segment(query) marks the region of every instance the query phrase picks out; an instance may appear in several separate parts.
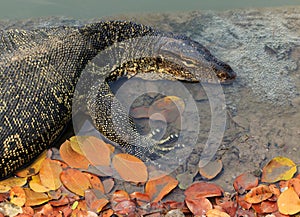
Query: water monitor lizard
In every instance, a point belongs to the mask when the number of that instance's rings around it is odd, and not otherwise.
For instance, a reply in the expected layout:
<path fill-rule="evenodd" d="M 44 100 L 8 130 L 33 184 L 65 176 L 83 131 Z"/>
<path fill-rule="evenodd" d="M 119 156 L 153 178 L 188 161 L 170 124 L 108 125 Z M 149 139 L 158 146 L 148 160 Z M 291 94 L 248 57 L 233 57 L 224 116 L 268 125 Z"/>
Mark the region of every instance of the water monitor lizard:
<path fill-rule="evenodd" d="M 207 49 L 200 44 L 184 36 L 177 36 L 170 33 L 164 33 L 147 26 L 125 21 L 106 21 L 78 27 L 70 26 L 64 26 L 49 28 L 42 28 L 31 30 L 12 29 L 0 31 L 0 91 L 1 95 L 0 102 L 0 119 L 1 123 L 0 130 L 0 178 L 2 179 L 10 175 L 18 169 L 28 164 L 52 144 L 62 131 L 72 114 L 72 99 L 77 81 L 88 62 L 101 51 L 113 44 L 128 39 L 146 36 L 166 36 L 172 39 L 177 38 L 194 47 L 202 58 L 188 60 L 189 64 L 196 63 L 192 67 L 209 68 L 196 75 L 190 72 L 189 76 L 176 68 L 168 67 L 168 63 L 161 58 L 152 58 L 149 63 L 155 68 L 180 80 L 200 80 L 207 77 L 212 72 L 222 81 L 227 81 L 235 78 L 235 74 L 230 66 L 214 57 Z M 101 100 L 91 100 L 90 105 L 99 114 L 94 114 L 95 123 L 103 134 L 111 140 L 116 142 L 128 152 L 139 156 L 143 152 L 155 152 L 155 149 L 148 149 L 146 144 L 142 144 L 142 148 L 136 148 L 126 142 L 110 127 L 111 120 L 105 110 L 109 108 L 111 93 L 105 81 L 97 95 Z M 112 72 L 107 72 L 102 76 L 114 79 L 125 74 L 122 67 Z M 134 125 L 130 124 L 127 133 L 133 137 L 138 136 Z M 148 61 L 137 60 L 144 63 Z M 129 117 L 125 115 L 120 119 Z M 148 142 L 142 140 L 141 143 Z"/>

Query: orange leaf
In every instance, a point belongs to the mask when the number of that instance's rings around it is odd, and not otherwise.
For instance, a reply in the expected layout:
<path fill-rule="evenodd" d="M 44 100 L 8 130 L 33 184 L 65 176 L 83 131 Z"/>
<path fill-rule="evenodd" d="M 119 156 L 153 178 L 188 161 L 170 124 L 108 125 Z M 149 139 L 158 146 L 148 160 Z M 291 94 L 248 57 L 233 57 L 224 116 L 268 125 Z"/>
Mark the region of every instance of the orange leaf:
<path fill-rule="evenodd" d="M 105 198 L 102 198 L 98 199 L 92 202 L 90 208 L 93 211 L 99 213 L 101 210 L 102 212 L 103 207 L 109 203 L 109 201 Z"/>
<path fill-rule="evenodd" d="M 186 198 L 185 200 L 186 204 L 189 209 L 194 215 L 205 216 L 205 215 L 208 211 L 212 209 L 212 205 L 210 201 L 206 198 L 202 197 L 200 197 L 196 199 L 192 199 Z"/>
<path fill-rule="evenodd" d="M 42 204 L 51 200 L 51 197 L 44 193 L 36 192 L 33 191 L 27 188 L 24 188 L 24 191 L 26 195 L 26 201 L 25 206 L 34 206 Z"/>
<path fill-rule="evenodd" d="M 167 96 L 165 97 L 160 99 L 156 101 L 150 106 L 149 111 L 150 119 L 154 120 L 158 120 L 165 121 L 168 123 L 173 122 L 183 113 L 185 106 L 185 105 L 184 101 L 180 98 L 176 96 Z M 159 115 L 154 115 L 156 114 L 161 114 Z"/>
<path fill-rule="evenodd" d="M 116 190 L 113 194 L 111 198 L 111 201 L 114 203 L 118 203 L 125 200 L 130 200 L 130 196 L 129 195 L 126 191 L 122 190 Z"/>
<path fill-rule="evenodd" d="M 99 190 L 103 193 L 104 193 L 104 187 L 100 179 L 95 175 L 88 173 L 84 173 L 87 177 L 89 180 L 92 187 L 93 188 Z"/>
<path fill-rule="evenodd" d="M 223 167 L 222 162 L 221 160 L 217 160 L 215 161 L 211 161 L 203 167 L 199 167 L 199 171 L 200 175 L 209 180 L 213 179 L 214 178 L 221 172 Z"/>
<path fill-rule="evenodd" d="M 139 183 L 137 182 L 144 182 L 146 181 L 148 177 L 147 168 L 143 162 L 141 160 L 134 156 L 124 153 L 119 153 L 121 154 L 116 154 L 113 158 L 112 162 L 113 166 L 117 171 L 121 177 L 123 179 L 126 181 Z"/>
<path fill-rule="evenodd" d="M 89 161 L 89 162 L 95 166 L 109 166 L 110 164 L 110 157 L 111 151 L 109 147 L 104 141 L 97 138 L 98 137 L 90 136 L 77 136 L 77 141 L 80 148 L 84 155 Z"/>
<path fill-rule="evenodd" d="M 289 180 L 288 183 L 288 187 L 293 187 L 293 188 L 299 197 L 300 195 L 300 179 L 296 178 L 293 178 Z"/>
<path fill-rule="evenodd" d="M 61 145 L 60 149 L 60 153 L 62 160 L 66 162 L 70 167 L 76 168 L 80 168 L 87 169 L 89 165 L 89 161 L 86 158 L 86 157 L 78 153 L 72 149 L 70 141 L 67 140 Z"/>
<path fill-rule="evenodd" d="M 247 172 L 243 174 L 242 174 L 236 178 L 233 185 L 235 189 L 238 193 L 242 194 L 247 190 L 249 190 L 255 187 L 257 187 L 258 183 L 258 178 L 251 174 L 252 173 Z"/>
<path fill-rule="evenodd" d="M 294 162 L 288 158 L 282 157 L 279 156 L 272 159 L 263 169 L 261 181 L 271 183 L 276 182 L 280 180 L 287 180 L 291 179 L 296 172 L 297 168 Z"/>
<path fill-rule="evenodd" d="M 178 181 L 172 177 L 170 176 L 164 176 L 157 179 L 153 179 L 148 181 L 146 184 L 145 189 L 145 193 L 149 195 L 151 199 L 152 202 L 157 202 L 161 201 L 161 199 L 171 191 L 178 185 Z"/>
<path fill-rule="evenodd" d="M 130 194 L 130 197 L 131 199 L 136 201 L 139 206 L 145 205 L 146 204 L 150 202 L 150 198 L 148 194 L 144 193 L 136 192 L 134 192 Z"/>
<path fill-rule="evenodd" d="M 278 198 L 277 203 L 279 212 L 286 215 L 293 215 L 299 212 L 300 212 L 300 200 L 297 194 L 292 187 L 289 188 L 283 192 L 281 194 Z"/>
<path fill-rule="evenodd" d="M 61 172 L 62 172 L 62 169 L 59 162 L 49 159 L 45 159 L 42 164 L 40 170 L 39 176 L 41 181 L 41 184 L 50 189 L 50 190 L 54 190 L 58 189 L 61 185 L 61 182 L 59 177 Z"/>
<path fill-rule="evenodd" d="M 268 186 L 264 185 L 261 185 L 257 187 L 251 189 L 251 191 L 246 194 L 245 197 L 245 201 L 252 204 L 253 203 L 259 203 L 263 201 L 268 199 L 268 198 L 272 197 L 273 193 L 271 191 Z"/>
<path fill-rule="evenodd" d="M 70 168 L 63 171 L 62 172 L 60 176 L 60 178 L 65 187 L 71 191 L 72 192 L 81 196 L 84 196 L 84 191 L 92 187 L 89 180 L 85 174 L 80 171 L 75 169 Z"/>
<path fill-rule="evenodd" d="M 21 207 L 25 204 L 26 200 L 26 196 L 24 191 L 21 187 L 17 186 L 14 186 L 10 191 L 10 202 L 20 207 Z"/>
<path fill-rule="evenodd" d="M 243 195 L 237 195 L 236 198 L 237 203 L 244 209 L 248 209 L 246 210 L 250 209 L 251 205 L 252 204 L 245 201 L 245 196 Z"/>
<path fill-rule="evenodd" d="M 194 199 L 205 197 L 210 197 L 221 196 L 223 193 L 223 189 L 216 185 L 212 183 L 200 182 L 196 182 L 194 183 L 186 189 L 184 193 L 187 198 Z"/>
<path fill-rule="evenodd" d="M 230 217 L 230 215 L 224 212 L 217 209 L 213 209 L 209 210 L 206 214 L 207 217 Z"/>
<path fill-rule="evenodd" d="M 19 177 L 27 177 L 37 174 L 39 171 L 42 163 L 46 158 L 47 153 L 45 150 L 31 165 L 24 169 L 16 172 L 16 175 Z"/>

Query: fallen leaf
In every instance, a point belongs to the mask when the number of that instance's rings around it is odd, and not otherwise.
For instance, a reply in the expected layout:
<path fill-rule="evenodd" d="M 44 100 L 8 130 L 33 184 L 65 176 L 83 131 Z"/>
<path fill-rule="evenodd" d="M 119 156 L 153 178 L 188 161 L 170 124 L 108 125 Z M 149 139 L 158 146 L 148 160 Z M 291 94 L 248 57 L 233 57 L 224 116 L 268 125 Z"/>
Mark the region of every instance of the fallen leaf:
<path fill-rule="evenodd" d="M 194 199 L 205 197 L 212 197 L 221 196 L 223 193 L 223 189 L 215 184 L 211 183 L 203 182 L 196 182 L 194 183 L 186 189 L 184 193 L 187 198 Z"/>
<path fill-rule="evenodd" d="M 286 215 L 293 215 L 299 212 L 300 212 L 300 200 L 297 194 L 292 187 L 289 188 L 283 192 L 282 192 L 278 198 L 277 203 L 279 212 Z"/>
<path fill-rule="evenodd" d="M 117 154 L 113 157 L 112 164 L 113 166 L 119 174 L 121 178 L 125 180 L 126 181 L 138 183 L 147 181 L 148 176 L 147 169 L 146 165 L 139 159 L 137 157 L 124 153 L 119 153 L 121 154 Z"/>
<path fill-rule="evenodd" d="M 62 169 L 59 162 L 48 159 L 48 158 L 44 160 L 41 166 L 39 175 L 42 186 L 43 185 L 51 190 L 55 190 L 59 188 L 61 186 L 60 175 L 61 171 L 62 173 Z"/>
<path fill-rule="evenodd" d="M 117 215 L 128 216 L 136 216 L 134 215 L 136 211 L 136 206 L 134 202 L 130 200 L 125 200 L 123 201 L 122 201 L 118 203 L 114 206 L 113 205 L 113 209 Z"/>
<path fill-rule="evenodd" d="M 11 188 L 10 193 L 10 202 L 20 207 L 21 207 L 25 204 L 26 200 L 26 196 L 24 191 L 21 187 L 17 186 L 15 186 Z"/>
<path fill-rule="evenodd" d="M 42 162 L 45 160 L 47 155 L 47 151 L 44 151 L 32 164 L 24 169 L 21 170 L 16 172 L 15 174 L 19 177 L 27 177 L 35 175 L 39 172 Z"/>
<path fill-rule="evenodd" d="M 210 201 L 207 198 L 201 197 L 193 199 L 186 198 L 185 201 L 187 206 L 191 212 L 195 215 L 201 216 L 205 216 L 208 211 L 212 209 L 212 205 Z"/>
<path fill-rule="evenodd" d="M 277 202 L 273 201 L 263 201 L 262 203 L 261 201 L 260 207 L 261 205 L 261 209 L 263 214 L 276 212 L 278 209 Z"/>
<path fill-rule="evenodd" d="M 98 213 L 110 202 L 105 198 L 99 198 L 101 199 L 94 200 L 91 205 L 90 207 L 91 211 L 93 211 Z"/>
<path fill-rule="evenodd" d="M 244 209 L 248 209 L 246 210 L 250 209 L 250 208 L 252 204 L 245 201 L 245 195 L 237 195 L 236 198 L 237 203 Z"/>
<path fill-rule="evenodd" d="M 291 179 L 296 172 L 297 168 L 294 162 L 288 158 L 279 156 L 272 159 L 263 169 L 261 181 L 264 182 L 273 183 L 282 180 L 287 180 Z"/>
<path fill-rule="evenodd" d="M 251 174 L 252 173 L 247 172 L 240 175 L 235 179 L 233 184 L 234 188 L 239 194 L 243 194 L 246 191 L 258 186 L 258 178 Z"/>
<path fill-rule="evenodd" d="M 61 145 L 60 150 L 60 155 L 63 161 L 67 163 L 70 167 L 76 168 L 80 168 L 87 169 L 90 163 L 86 158 L 86 157 L 73 150 L 71 146 L 71 142 L 67 140 Z"/>
<path fill-rule="evenodd" d="M 199 167 L 199 172 L 201 176 L 209 180 L 213 179 L 214 178 L 221 172 L 223 167 L 222 162 L 221 160 L 217 160 L 215 161 L 211 161 L 208 163 L 203 167 Z"/>
<path fill-rule="evenodd" d="M 268 186 L 264 185 L 259 185 L 258 187 L 252 188 L 250 192 L 248 192 L 245 196 L 245 201 L 252 204 L 259 203 L 263 201 L 268 199 L 268 198 L 272 197 L 273 193 L 271 191 Z"/>
<path fill-rule="evenodd" d="M 77 136 L 77 142 L 83 154 L 93 166 L 109 166 L 111 157 L 110 158 L 111 151 L 109 147 L 104 141 L 97 138 L 98 137 L 90 136 Z"/>
<path fill-rule="evenodd" d="M 0 193 L 4 193 L 9 191 L 13 186 L 22 186 L 26 184 L 27 182 L 27 178 L 12 177 L 7 179 L 6 179 L 2 181 L 0 181 Z"/>
<path fill-rule="evenodd" d="M 104 193 L 97 189 L 88 189 L 90 190 L 86 190 L 85 193 L 84 197 L 85 197 L 86 204 L 89 209 L 90 210 L 94 212 L 100 212 L 106 204 L 110 203 L 109 202 Z"/>
<path fill-rule="evenodd" d="M 36 175 L 32 176 L 30 181 L 29 182 L 29 186 L 33 191 L 38 192 L 48 192 L 50 189 L 44 186 L 41 182 L 39 175 Z"/>
<path fill-rule="evenodd" d="M 35 192 L 28 188 L 24 188 L 24 191 L 26 195 L 26 201 L 25 206 L 34 206 L 42 204 L 51 200 L 51 197 L 48 195 L 44 193 L 39 192 Z"/>
<path fill-rule="evenodd" d="M 122 190 L 116 190 L 113 194 L 111 198 L 111 202 L 115 204 L 125 200 L 130 200 L 130 196 L 129 195 L 126 191 Z"/>
<path fill-rule="evenodd" d="M 152 179 L 147 182 L 145 186 L 145 193 L 148 194 L 151 199 L 152 202 L 157 202 L 161 201 L 161 199 L 174 189 L 178 184 L 178 181 L 172 177 L 167 175 L 156 179 Z"/>
<path fill-rule="evenodd" d="M 115 183 L 113 178 L 108 178 L 104 180 L 103 179 L 103 183 L 102 181 L 104 188 L 106 194 L 110 192 L 113 188 Z"/>
<path fill-rule="evenodd" d="M 222 211 L 216 209 L 213 209 L 209 210 L 206 214 L 207 217 L 230 217 L 230 215 Z"/>
<path fill-rule="evenodd" d="M 300 196 L 300 179 L 296 178 L 293 178 L 289 180 L 288 183 L 288 187 L 292 187 L 294 189 L 298 196 Z"/>
<path fill-rule="evenodd" d="M 149 195 L 145 193 L 135 192 L 134 192 L 130 194 L 130 197 L 131 199 L 136 201 L 139 206 L 145 205 L 146 204 L 150 202 L 151 200 Z"/>
<path fill-rule="evenodd" d="M 100 178 L 90 173 L 86 173 L 86 172 L 82 174 L 86 175 L 89 180 L 92 187 L 94 189 L 100 190 L 103 194 L 104 192 L 104 187 L 100 179 L 98 179 Z"/>
<path fill-rule="evenodd" d="M 61 172 L 60 178 L 64 186 L 72 192 L 81 196 L 84 196 L 84 191 L 92 187 L 89 180 L 85 174 L 80 171 L 75 169 L 70 168 Z"/>

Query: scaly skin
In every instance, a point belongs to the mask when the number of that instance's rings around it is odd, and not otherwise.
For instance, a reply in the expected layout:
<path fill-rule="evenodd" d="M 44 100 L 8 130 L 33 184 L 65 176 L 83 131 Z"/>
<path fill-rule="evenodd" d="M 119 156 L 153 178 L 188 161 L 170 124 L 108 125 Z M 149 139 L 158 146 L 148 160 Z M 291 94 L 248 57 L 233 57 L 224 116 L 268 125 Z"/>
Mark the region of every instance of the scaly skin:
<path fill-rule="evenodd" d="M 45 28 L 28 31 L 22 30 L 16 30 L 0 31 L 0 47 L 2 51 L 0 55 L 0 118 L 1 122 L 0 131 L 0 179 L 9 176 L 18 169 L 27 165 L 46 149 L 50 147 L 60 134 L 71 117 L 72 109 L 72 100 L 76 85 L 82 71 L 90 60 L 102 50 L 113 44 L 127 39 L 149 35 L 157 36 L 165 34 L 175 38 L 172 34 L 162 33 L 146 26 L 124 21 L 111 21 L 92 24 L 81 27 L 65 27 Z M 203 46 L 184 37 L 184 40 L 193 44 L 198 47 L 199 55 L 203 56 L 203 61 L 211 67 L 221 81 L 227 81 L 235 78 L 235 74 L 229 66 L 213 57 Z M 109 119 L 104 111 L 109 105 L 99 109 L 103 113 L 95 114 L 94 121 L 99 130 L 110 139 L 118 143 L 128 152 L 138 155 L 134 148 L 117 136 L 115 131 L 109 128 Z M 103 74 L 104 77 L 108 77 L 112 80 L 122 75 L 122 70 L 113 73 L 109 72 Z M 100 99 L 110 103 L 108 97 L 111 93 L 109 87 L 100 87 L 105 89 L 105 94 L 100 96 Z M 91 109 L 97 110 L 99 105 L 93 103 L 93 97 L 89 100 Z M 136 134 L 135 126 L 131 126 L 129 133 Z M 202 75 L 196 75 L 193 80 L 199 80 Z M 184 76 L 179 79 L 184 80 Z M 169 74 L 173 75 L 171 70 Z"/>

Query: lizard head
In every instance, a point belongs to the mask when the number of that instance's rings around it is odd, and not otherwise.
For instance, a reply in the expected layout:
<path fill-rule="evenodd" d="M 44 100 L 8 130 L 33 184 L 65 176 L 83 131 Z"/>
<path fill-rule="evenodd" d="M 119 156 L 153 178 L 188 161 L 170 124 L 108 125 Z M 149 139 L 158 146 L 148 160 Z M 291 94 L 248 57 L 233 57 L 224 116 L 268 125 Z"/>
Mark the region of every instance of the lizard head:
<path fill-rule="evenodd" d="M 188 38 L 181 39 L 171 38 L 163 38 L 162 42 L 160 45 L 159 52 L 162 58 L 167 60 L 167 61 L 177 65 L 176 70 L 176 79 L 189 81 L 196 82 L 208 82 L 213 83 L 218 82 L 226 84 L 230 83 L 236 78 L 236 74 L 228 64 L 218 59 L 209 52 L 203 45 Z"/>

